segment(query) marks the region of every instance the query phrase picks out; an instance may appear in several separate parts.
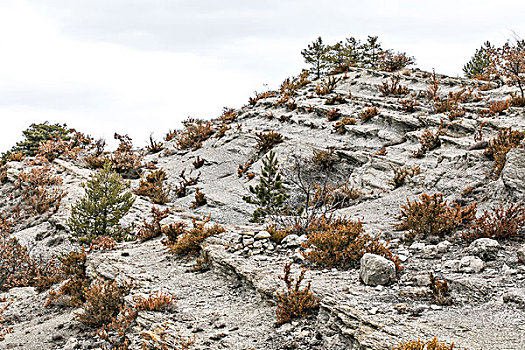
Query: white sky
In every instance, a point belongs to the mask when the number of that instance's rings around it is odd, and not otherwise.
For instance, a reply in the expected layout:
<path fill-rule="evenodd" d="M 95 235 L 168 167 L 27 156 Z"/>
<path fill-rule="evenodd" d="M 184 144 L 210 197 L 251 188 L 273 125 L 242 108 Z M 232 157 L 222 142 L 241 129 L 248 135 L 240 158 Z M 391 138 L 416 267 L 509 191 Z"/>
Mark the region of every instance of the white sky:
<path fill-rule="evenodd" d="M 34 122 L 65 123 L 96 138 L 104 137 L 110 142 L 114 132 L 131 135 L 136 146 L 143 146 L 152 132 L 157 139 L 162 139 L 168 130 L 180 127 L 180 122 L 189 116 L 203 118 L 217 117 L 224 106 L 241 107 L 254 92 L 277 87 L 286 77 L 299 73 L 304 66 L 300 51 L 319 35 L 329 44 L 353 35 L 364 40 L 368 34 L 378 35 L 383 47 L 406 52 L 416 58 L 417 67 L 454 76 L 462 74 L 461 68 L 485 40 L 500 45 L 515 33 L 525 36 L 525 2 L 515 0 L 485 1 L 462 0 L 458 1 L 385 0 L 381 1 L 319 0 L 216 1 L 211 0 L 0 0 L 0 151 L 5 151 L 22 138 L 21 132 Z"/>

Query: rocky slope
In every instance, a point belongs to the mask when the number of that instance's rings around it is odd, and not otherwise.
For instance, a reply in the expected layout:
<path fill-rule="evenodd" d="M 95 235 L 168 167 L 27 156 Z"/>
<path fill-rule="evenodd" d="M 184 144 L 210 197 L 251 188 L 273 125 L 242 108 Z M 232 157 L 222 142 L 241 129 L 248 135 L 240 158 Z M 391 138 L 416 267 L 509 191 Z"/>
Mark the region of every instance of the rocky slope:
<path fill-rule="evenodd" d="M 354 68 L 338 82 L 333 92 L 325 95 L 315 94 L 317 81 L 301 87 L 288 102 L 295 101 L 296 107 L 279 102 L 282 96 L 263 98 L 234 112 L 238 115 L 222 138 L 210 137 L 196 150 L 179 150 L 175 140 L 165 142 L 160 153 L 144 154 L 143 164 L 151 163 L 168 174 L 167 181 L 177 185 L 183 168 L 189 173 L 198 157 L 204 161 L 197 186 L 206 196 L 208 204 L 190 210 L 195 185 L 184 198 L 173 198 L 164 207 L 172 209 L 166 223 L 208 215 L 227 229 L 224 233 L 208 238 L 202 246 L 211 262 L 211 270 L 197 272 L 192 269 L 193 260 L 169 254 L 159 238 L 144 242 L 120 243 L 117 250 L 93 252 L 88 257 L 89 276 L 120 280 L 133 280 L 135 285 L 128 299 L 160 290 L 172 293 L 177 299 L 177 308 L 168 312 L 141 311 L 130 336 L 136 349 L 143 334 L 165 327 L 169 338 L 195 336 L 195 349 L 389 349 L 400 342 L 437 336 L 441 341 L 454 342 L 458 349 L 525 349 L 525 265 L 518 260 L 519 249 L 523 250 L 523 227 L 521 238 L 469 245 L 451 236 L 445 241 L 428 240 L 403 243 L 403 232 L 393 230 L 402 205 L 424 193 L 443 193 L 447 200 L 465 204 L 477 202 L 479 213 L 503 202 L 525 202 L 525 148 L 513 148 L 507 155 L 505 165 L 499 178 L 493 175 L 494 162 L 483 154 L 489 140 L 503 127 L 525 130 L 524 108 L 514 107 L 496 115 L 486 115 L 490 101 L 506 99 L 511 88 L 495 85 L 491 90 L 479 89 L 474 81 L 442 77 L 439 92 L 443 98 L 464 88 L 472 88 L 473 96 L 459 103 L 466 113 L 450 121 L 446 113 L 436 113 L 433 105 L 424 97 L 430 75 L 420 71 L 404 71 L 399 82 L 410 89 L 414 100 L 419 102 L 410 113 L 405 110 L 401 101 L 410 97 L 383 96 L 379 89 L 393 74 Z M 295 155 L 311 157 L 313 150 L 334 150 L 340 170 L 348 184 L 361 191 L 361 195 L 335 214 L 361 219 L 367 232 L 388 240 L 391 251 L 400 257 L 404 267 L 397 281 L 387 286 L 367 286 L 360 281 L 358 269 L 341 270 L 316 268 L 308 264 L 301 253 L 304 236 L 289 236 L 280 245 L 270 241 L 262 225 L 249 224 L 254 207 L 241 199 L 257 181 L 263 155 L 257 151 L 257 133 L 270 131 L 281 133 L 285 141 L 272 147 L 284 169 Z M 75 320 L 75 309 L 56 306 L 44 308 L 47 293 L 26 287 L 12 289 L 0 295 L 1 300 L 13 300 L 4 313 L 5 324 L 13 329 L 0 347 L 15 349 L 85 349 L 105 346 L 91 331 Z M 89 178 L 90 171 L 81 159 L 73 160 L 56 159 L 52 164 L 54 171 L 62 177 L 67 194 L 56 214 L 21 217 L 14 227 L 12 235 L 28 248 L 32 255 L 45 258 L 77 248 L 69 239 L 66 222 L 72 204 L 84 194 L 80 184 Z M 287 261 L 294 261 L 294 272 L 303 264 L 311 268 L 307 273 L 314 293 L 321 300 L 319 312 L 314 317 L 276 326 L 275 309 L 271 304 L 274 289 L 284 286 L 278 277 Z M 15 188 L 19 172 L 32 166 L 22 162 L 9 162 L 7 166 L 7 181 L 0 186 L 2 212 L 12 211 L 20 190 Z M 437 305 L 427 296 L 429 271 L 449 282 L 453 303 L 449 305 Z M 150 218 L 151 201 L 139 196 L 130 212 L 122 221 L 125 226 Z M 412 156 L 420 147 L 420 138 L 426 129 L 437 133 L 441 125 L 440 144 L 419 159 Z M 394 170 L 403 167 L 419 167 L 420 172 L 397 189 L 391 183 Z M 326 115 L 335 108 L 344 117 L 356 118 L 356 122 L 335 130 L 336 121 L 328 121 Z M 361 120 L 360 113 L 367 107 L 376 107 L 379 113 L 366 121 Z M 248 162 L 252 163 L 246 172 L 253 172 L 257 177 L 238 176 L 238 167 Z M 344 103 L 330 106 L 324 103 L 335 96 L 344 97 Z M 473 139 L 481 129 L 483 141 Z M 132 180 L 132 187 L 138 187 L 138 180 Z"/>

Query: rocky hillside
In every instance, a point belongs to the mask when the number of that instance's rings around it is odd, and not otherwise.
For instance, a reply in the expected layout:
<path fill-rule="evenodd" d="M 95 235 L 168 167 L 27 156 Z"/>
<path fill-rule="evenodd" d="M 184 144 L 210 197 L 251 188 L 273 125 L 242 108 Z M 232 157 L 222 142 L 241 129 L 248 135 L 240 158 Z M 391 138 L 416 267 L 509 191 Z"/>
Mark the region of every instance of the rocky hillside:
<path fill-rule="evenodd" d="M 281 91 L 258 94 L 245 107 L 229 111 L 209 124 L 189 120 L 184 131 L 174 132 L 154 150 L 138 150 L 143 176 L 161 168 L 167 174 L 164 184 L 172 187 L 167 203 L 154 204 L 148 196 L 137 195 L 130 211 L 120 222 L 135 235 L 144 221 L 152 220 L 151 208 L 170 209 L 163 225 L 207 217 L 226 229 L 204 240 L 196 268 L 195 257 L 174 254 L 165 247 L 166 236 L 118 243 L 116 249 L 90 250 L 86 263 L 86 278 L 134 282 L 124 304 L 133 306 L 134 298 L 161 291 L 174 297 L 176 305 L 163 311 L 140 310 L 124 335 L 110 329 L 105 340 L 77 317 L 83 306 L 72 307 L 61 301 L 44 307 L 50 291 L 23 285 L 2 291 L 3 330 L 10 328 L 0 346 L 7 349 L 111 349 L 129 341 L 129 348 L 185 348 L 180 339 L 195 339 L 189 349 L 392 349 L 399 343 L 420 339 L 426 341 L 435 337 L 460 349 L 525 349 L 525 256 L 524 233 L 525 165 L 524 137 L 512 131 L 525 131 L 524 107 L 511 106 L 508 93 L 514 90 L 504 85 L 434 75 L 417 70 L 406 70 L 397 74 L 355 68 L 344 74 L 309 82 L 299 77 L 284 84 Z M 329 265 L 312 262 L 307 253 L 317 248 L 306 244 L 311 234 L 306 230 L 291 231 L 281 242 L 266 231 L 269 222 L 253 224 L 249 221 L 256 206 L 243 200 L 260 181 L 262 164 L 270 149 L 275 152 L 289 198 L 286 205 L 295 210 L 305 201 L 296 181 L 298 160 L 305 171 L 316 162 L 306 161 L 321 155 L 330 161 L 333 172 L 318 171 L 322 178 L 330 177 L 324 188 L 341 200 L 332 208 L 324 202 L 323 209 L 333 216 L 362 222 L 364 231 L 389 249 L 402 268 L 395 271 L 392 261 L 376 255 L 365 255 L 355 264 Z M 12 225 L 8 234 L 25 247 L 34 259 L 49 259 L 58 254 L 82 249 L 72 237 L 67 221 L 72 207 L 85 193 L 81 186 L 93 173 L 85 161 L 94 152 L 91 148 L 73 157 L 62 155 L 47 165 L 30 157 L 6 163 L 1 191 L 0 210 Z M 413 229 L 421 221 L 439 220 L 433 213 L 413 218 L 415 223 L 400 225 L 410 204 L 424 201 L 424 195 L 443 194 L 434 198 L 446 210 L 462 215 L 460 208 L 476 208 L 478 218 L 497 218 L 493 221 L 480 219 L 477 226 L 502 224 L 510 215 L 508 208 L 516 208 L 515 234 L 510 233 L 511 224 L 501 228 L 506 233 L 485 238 L 471 235 L 476 220 L 455 217 L 458 223 L 443 234 L 425 234 Z M 287 261 L 292 263 L 292 275 L 297 276 L 302 267 L 306 268 L 306 280 L 311 281 L 311 291 L 320 301 L 318 310 L 307 316 L 277 325 L 275 290 L 282 291 L 285 283 L 279 278 Z M 58 208 L 37 214 L 24 210 L 26 188 L 20 175 L 44 166 L 63 181 L 51 187 L 65 191 Z M 192 206 L 197 188 L 206 199 Z M 138 189 L 141 179 L 131 179 L 131 188 Z M 501 204 L 501 216 L 494 216 Z M 57 292 L 60 283 L 49 288 Z M 437 280 L 431 283 L 430 272 Z"/>

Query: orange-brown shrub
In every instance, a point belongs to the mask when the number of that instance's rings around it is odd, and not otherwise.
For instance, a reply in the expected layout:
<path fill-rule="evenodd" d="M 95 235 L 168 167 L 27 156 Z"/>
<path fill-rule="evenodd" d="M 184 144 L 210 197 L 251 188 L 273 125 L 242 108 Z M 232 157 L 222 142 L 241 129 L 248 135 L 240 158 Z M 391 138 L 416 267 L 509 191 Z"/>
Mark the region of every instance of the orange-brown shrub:
<path fill-rule="evenodd" d="M 119 146 L 113 153 L 110 159 L 112 169 L 116 171 L 119 174 L 126 178 L 139 178 L 139 170 L 142 166 L 141 157 L 137 155 L 133 152 L 133 147 L 131 138 L 127 135 L 119 135 L 118 133 L 114 133 L 114 138 L 119 141 Z"/>
<path fill-rule="evenodd" d="M 496 162 L 493 168 L 493 171 L 496 178 L 500 175 L 506 162 L 506 155 L 512 148 L 519 147 L 521 142 L 525 137 L 525 132 L 514 130 L 511 128 L 504 128 L 500 130 L 499 129 L 497 137 L 496 137 L 489 141 L 487 149 L 484 152 L 484 156 L 485 155 Z"/>
<path fill-rule="evenodd" d="M 191 205 L 190 208 L 194 209 L 201 206 L 205 205 L 207 202 L 207 200 L 204 193 L 200 191 L 201 190 L 197 187 L 195 192 L 194 195 L 194 200 Z"/>
<path fill-rule="evenodd" d="M 397 75 L 393 74 L 390 80 L 391 83 L 389 84 L 388 80 L 383 81 L 383 85 L 379 87 L 379 91 L 381 92 L 383 96 L 389 96 L 391 95 L 396 96 L 400 96 L 407 95 L 410 91 L 410 89 L 405 86 L 399 84 L 400 82 L 400 75 Z"/>
<path fill-rule="evenodd" d="M 314 185 L 313 189 L 314 189 L 310 204 L 310 206 L 324 206 L 330 209 L 340 209 L 346 207 L 350 202 L 359 198 L 363 195 L 362 191 L 349 185 L 347 181 L 339 186 L 327 184 L 326 186 Z"/>
<path fill-rule="evenodd" d="M 137 238 L 141 240 L 141 241 L 145 241 L 161 235 L 162 233 L 162 227 L 160 222 L 169 215 L 170 211 L 167 209 L 161 211 L 158 207 L 152 206 L 151 211 L 153 218 L 150 223 L 145 220 L 144 219 L 137 235 Z"/>
<path fill-rule="evenodd" d="M 489 107 L 489 113 L 491 116 L 500 115 L 505 111 L 509 109 L 511 104 L 511 99 L 505 99 L 507 100 L 491 101 Z"/>
<path fill-rule="evenodd" d="M 185 224 L 181 224 L 176 227 L 183 232 L 178 234 L 173 234 L 172 236 L 175 240 L 168 240 L 165 244 L 170 252 L 179 255 L 197 255 L 200 250 L 200 244 L 207 238 L 213 235 L 221 233 L 225 231 L 225 229 L 219 225 L 215 224 L 210 227 L 206 227 L 207 222 L 210 220 L 210 217 L 203 217 L 203 221 L 197 222 L 196 218 L 192 218 L 192 227 L 187 229 Z"/>
<path fill-rule="evenodd" d="M 60 256 L 58 258 L 61 263 L 60 268 L 65 278 L 69 278 L 65 283 L 61 285 L 58 291 L 50 291 L 46 302 L 44 306 L 51 306 L 60 296 L 65 296 L 69 297 L 68 305 L 78 307 L 85 301 L 84 292 L 85 288 L 89 285 L 86 274 L 86 266 L 87 254 L 85 250 L 80 251 L 82 252 L 70 252 L 69 254 Z"/>
<path fill-rule="evenodd" d="M 291 275 L 291 268 L 292 262 L 285 264 L 283 269 L 284 275 L 278 277 L 285 283 L 286 289 L 283 293 L 276 290 L 274 295 L 276 300 L 275 304 L 277 307 L 276 312 L 278 325 L 290 322 L 293 318 L 304 317 L 308 317 L 319 308 L 319 301 L 311 291 L 310 288 L 310 282 L 308 282 L 305 288 L 301 289 L 301 284 L 304 279 L 305 272 L 304 268 L 295 280 Z"/>
<path fill-rule="evenodd" d="M 316 86 L 315 94 L 320 95 L 325 95 L 334 92 L 335 89 L 337 85 L 341 80 L 342 79 L 334 76 L 330 76 L 325 80 L 321 81 L 321 84 Z"/>
<path fill-rule="evenodd" d="M 386 247 L 376 239 L 365 233 L 362 222 L 341 218 L 333 219 L 321 218 L 311 223 L 307 229 L 309 233 L 307 241 L 302 246 L 310 249 L 303 252 L 304 257 L 311 262 L 321 266 L 333 267 L 338 266 L 343 268 L 347 268 L 356 266 L 360 258 L 366 253 L 372 253 L 381 255 L 393 261 L 397 269 L 401 268 L 398 261 Z"/>
<path fill-rule="evenodd" d="M 356 119 L 346 116 L 340 120 L 336 122 L 334 126 L 334 130 L 339 134 L 344 134 L 346 131 L 345 125 L 355 125 L 356 123 Z"/>
<path fill-rule="evenodd" d="M 116 241 L 113 237 L 105 236 L 97 236 L 92 240 L 90 244 L 89 251 L 104 250 L 112 250 L 116 249 L 117 245 Z"/>
<path fill-rule="evenodd" d="M 427 342 L 423 342 L 419 339 L 416 341 L 411 341 L 403 343 L 398 344 L 393 350 L 454 350 L 454 343 L 448 344 L 439 342 L 435 336 L 433 339 Z"/>
<path fill-rule="evenodd" d="M 337 109 L 333 109 L 327 112 L 326 115 L 328 121 L 335 121 L 341 117 L 341 115 L 339 111 L 339 109 L 335 108 Z"/>
<path fill-rule="evenodd" d="M 432 150 L 440 146 L 441 142 L 439 138 L 444 133 L 440 125 L 438 130 L 434 133 L 427 129 L 424 130 L 419 139 L 420 141 L 420 148 L 412 154 L 414 158 L 422 158 L 427 152 Z"/>
<path fill-rule="evenodd" d="M 335 165 L 338 160 L 338 156 L 334 154 L 334 148 L 330 148 L 327 150 L 318 150 L 314 149 L 311 160 L 312 164 L 319 168 L 320 170 L 324 171 L 329 170 L 333 170 Z"/>
<path fill-rule="evenodd" d="M 435 70 L 430 76 L 429 83 L 429 85 L 425 92 L 426 98 L 427 96 L 428 101 L 432 102 L 438 99 L 439 99 L 440 81 L 442 80 L 435 74 Z"/>
<path fill-rule="evenodd" d="M 516 93 L 511 93 L 511 105 L 517 107 L 525 107 L 525 97 L 523 97 L 519 95 Z"/>
<path fill-rule="evenodd" d="M 165 294 L 161 291 L 158 291 L 154 294 L 152 294 L 145 298 L 141 296 L 134 296 L 133 300 L 135 304 L 135 309 L 139 311 L 143 310 L 150 311 L 165 311 L 175 306 L 176 302 L 175 297 L 172 295 Z"/>
<path fill-rule="evenodd" d="M 483 215 L 475 219 L 463 234 L 463 237 L 467 240 L 473 240 L 479 238 L 503 239 L 513 237 L 518 235 L 519 231 L 525 229 L 525 205 L 522 203 L 511 203 L 506 205 L 501 204 L 490 211 L 484 211 Z"/>
<path fill-rule="evenodd" d="M 224 109 L 223 107 L 223 111 L 222 115 L 217 119 L 221 122 L 224 123 L 229 124 L 233 122 L 237 119 L 238 115 L 239 114 L 233 110 L 235 109 L 225 107 Z"/>
<path fill-rule="evenodd" d="M 205 161 L 205 159 L 204 158 L 200 158 L 200 156 L 197 156 L 197 157 L 192 163 L 195 169 L 199 169 L 200 168 L 204 165 Z"/>
<path fill-rule="evenodd" d="M 368 121 L 373 117 L 379 114 L 377 107 L 369 107 L 360 112 L 359 114 L 363 123 Z"/>
<path fill-rule="evenodd" d="M 431 273 L 429 273 L 429 282 L 430 294 L 435 302 L 440 305 L 450 305 L 452 301 L 450 295 L 448 283 L 446 280 L 440 280 Z"/>
<path fill-rule="evenodd" d="M 270 131 L 266 133 L 256 133 L 257 141 L 256 150 L 261 154 L 263 154 L 267 152 L 275 146 L 275 145 L 283 142 L 283 139 L 282 134 Z"/>
<path fill-rule="evenodd" d="M 76 315 L 77 320 L 91 327 L 99 327 L 106 324 L 111 324 L 124 306 L 124 298 L 129 292 L 132 286 L 131 282 L 123 283 L 120 287 L 116 281 L 105 281 L 99 278 L 88 287 L 84 287 L 83 292 L 86 301 L 82 306 L 84 312 Z"/>
<path fill-rule="evenodd" d="M 16 186 L 22 189 L 23 198 L 30 211 L 40 214 L 47 212 L 51 208 L 52 212 L 56 212 L 60 206 L 60 202 L 67 192 L 60 188 L 63 181 L 59 176 L 53 176 L 52 167 L 47 165 L 42 167 L 35 167 L 27 172 L 25 171 L 20 172 Z"/>
<path fill-rule="evenodd" d="M 391 182 L 390 180 L 390 184 L 394 186 L 394 189 L 401 187 L 405 182 L 407 178 L 410 178 L 419 174 L 420 174 L 420 170 L 419 166 L 407 167 L 408 166 L 399 167 L 395 167 L 391 166 L 392 169 L 394 173 Z"/>
<path fill-rule="evenodd" d="M 31 286 L 40 291 L 46 290 L 52 285 L 61 280 L 61 272 L 54 259 L 46 261 L 30 257 L 27 248 L 18 243 L 17 239 L 5 237 L 0 237 L 0 291 L 6 290 L 15 287 L 24 287 Z"/>
<path fill-rule="evenodd" d="M 213 135 L 214 131 L 210 121 L 206 122 L 202 120 L 196 119 L 189 119 L 183 122 L 184 128 L 186 129 L 177 134 L 177 147 L 182 150 L 186 149 L 191 148 L 191 150 L 195 150 L 201 147 L 203 142 Z"/>
<path fill-rule="evenodd" d="M 10 327 L 5 327 L 3 324 L 4 321 L 3 314 L 8 307 L 9 307 L 10 303 L 8 303 L 8 304 L 2 307 L 0 307 L 0 342 L 5 340 L 5 336 L 13 331 L 12 330 Z"/>
<path fill-rule="evenodd" d="M 185 197 L 187 194 L 187 190 L 189 186 L 192 186 L 197 184 L 199 180 L 201 173 L 200 173 L 196 176 L 191 176 L 192 172 L 193 174 L 193 170 L 194 169 L 190 170 L 190 175 L 189 173 L 188 178 L 185 173 L 186 169 L 183 169 L 179 175 L 181 179 L 179 183 L 179 185 L 175 186 L 174 191 L 175 195 L 179 198 Z"/>
<path fill-rule="evenodd" d="M 407 230 L 408 232 L 405 236 L 406 241 L 411 241 L 417 238 L 424 239 L 431 236 L 436 236 L 442 238 L 459 228 L 467 225 L 475 219 L 476 209 L 476 203 L 470 205 L 464 208 L 459 204 L 454 202 L 449 205 L 447 201 L 443 199 L 443 194 L 437 193 L 430 195 L 424 193 L 419 197 L 419 201 L 409 201 L 407 198 L 407 204 L 402 206 L 401 214 L 397 218 L 402 221 L 394 226 L 398 230 Z"/>
<path fill-rule="evenodd" d="M 139 187 L 132 191 L 137 195 L 146 196 L 150 198 L 154 204 L 164 204 L 168 202 L 169 198 L 170 186 L 165 186 L 164 181 L 167 177 L 164 170 L 161 169 L 148 173 L 145 178 L 140 179 Z"/>
<path fill-rule="evenodd" d="M 325 105 L 329 105 L 344 104 L 347 102 L 345 98 L 339 95 L 336 95 L 332 97 L 325 101 Z"/>
<path fill-rule="evenodd" d="M 251 105 L 255 105 L 259 100 L 273 97 L 277 96 L 277 92 L 275 91 L 266 91 L 268 92 L 259 93 L 255 92 L 255 97 L 251 98 L 249 98 L 249 104 Z"/>
<path fill-rule="evenodd" d="M 220 125 L 219 126 L 215 135 L 215 138 L 222 138 L 229 129 L 232 127 L 224 123 L 223 123 Z"/>
<path fill-rule="evenodd" d="M 418 106 L 419 106 L 419 102 L 416 100 L 412 98 L 407 98 L 409 99 L 404 99 L 400 100 L 401 105 L 403 110 L 406 112 L 411 113 L 415 111 L 415 107 Z"/>

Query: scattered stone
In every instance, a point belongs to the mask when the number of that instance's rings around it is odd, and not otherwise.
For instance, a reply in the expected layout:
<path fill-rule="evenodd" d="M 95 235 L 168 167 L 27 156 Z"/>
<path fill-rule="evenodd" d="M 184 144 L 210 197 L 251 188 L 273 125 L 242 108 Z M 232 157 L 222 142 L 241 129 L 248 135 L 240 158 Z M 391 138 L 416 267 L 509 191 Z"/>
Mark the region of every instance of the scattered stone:
<path fill-rule="evenodd" d="M 468 248 L 468 252 L 473 255 L 477 256 L 485 261 L 489 260 L 493 260 L 497 258 L 498 251 L 501 247 L 499 243 L 495 240 L 488 238 L 479 238 L 472 242 Z"/>
<path fill-rule="evenodd" d="M 262 231 L 258 233 L 254 236 L 255 240 L 259 240 L 268 239 L 272 236 L 271 235 L 269 232 L 265 231 Z"/>
<path fill-rule="evenodd" d="M 299 236 L 295 234 L 289 234 L 281 241 L 281 245 L 286 248 L 293 248 L 301 246 L 301 244 L 307 240 L 307 239 L 306 235 Z"/>
<path fill-rule="evenodd" d="M 465 256 L 467 257 L 463 257 L 460 261 L 460 269 L 462 272 L 469 273 L 479 273 L 484 267 L 484 262 L 480 259 L 478 257 L 472 256 Z"/>
<path fill-rule="evenodd" d="M 389 284 L 394 281 L 395 277 L 395 266 L 393 262 L 381 256 L 374 254 L 367 253 L 363 255 L 360 261 L 360 271 L 359 271 L 361 280 L 367 285 L 373 286 L 384 285 Z"/>

